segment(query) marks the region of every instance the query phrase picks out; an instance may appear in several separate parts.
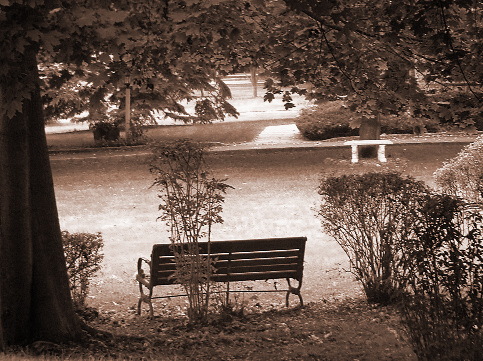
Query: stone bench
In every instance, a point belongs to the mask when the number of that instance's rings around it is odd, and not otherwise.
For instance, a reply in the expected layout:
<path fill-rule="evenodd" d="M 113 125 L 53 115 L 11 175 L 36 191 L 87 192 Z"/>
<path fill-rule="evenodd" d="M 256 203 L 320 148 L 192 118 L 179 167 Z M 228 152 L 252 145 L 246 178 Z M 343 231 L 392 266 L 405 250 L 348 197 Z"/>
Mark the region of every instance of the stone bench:
<path fill-rule="evenodd" d="M 352 149 L 352 163 L 357 163 L 359 160 L 358 150 L 358 146 L 373 145 L 378 145 L 378 160 L 381 162 L 387 162 L 385 154 L 385 146 L 394 143 L 389 140 L 374 140 L 356 140 L 348 141 L 343 144 L 350 145 Z"/>

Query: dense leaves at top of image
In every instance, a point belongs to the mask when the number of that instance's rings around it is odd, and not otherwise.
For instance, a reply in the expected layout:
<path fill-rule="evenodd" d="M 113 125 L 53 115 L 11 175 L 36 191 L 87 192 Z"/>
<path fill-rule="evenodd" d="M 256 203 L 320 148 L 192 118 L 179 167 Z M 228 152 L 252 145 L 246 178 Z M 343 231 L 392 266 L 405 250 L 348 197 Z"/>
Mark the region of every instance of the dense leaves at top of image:
<path fill-rule="evenodd" d="M 472 126 L 475 118 L 481 116 L 483 72 L 482 59 L 482 24 L 483 8 L 481 2 L 464 0 L 434 1 L 403 1 L 393 2 L 374 0 L 322 0 L 286 0 L 286 4 L 297 13 L 302 21 L 278 25 L 271 34 L 277 42 L 276 52 L 279 56 L 273 70 L 278 71 L 281 83 L 267 84 L 273 95 L 283 87 L 294 87 L 293 92 L 308 91 L 311 97 L 324 100 L 342 97 L 354 109 L 369 117 L 379 115 L 410 113 L 415 116 L 426 117 L 436 116 L 441 119 L 452 119 L 464 128 Z"/>
<path fill-rule="evenodd" d="M 46 0 L 42 1 L 0 1 L 0 36 L 2 40 L 2 64 L 15 64 L 15 52 L 24 53 L 28 48 L 39 52 L 39 64 L 47 116 L 54 118 L 68 117 L 93 108 L 101 108 L 107 94 L 113 103 L 120 102 L 120 93 L 127 84 L 131 86 L 133 102 L 148 112 L 154 108 L 164 110 L 166 114 L 181 120 L 204 122 L 230 115 L 236 115 L 236 111 L 227 101 L 231 95 L 229 89 L 220 79 L 241 64 L 248 64 L 251 60 L 243 54 L 232 54 L 244 18 L 245 4 L 233 1 L 69 1 Z M 20 87 L 9 94 L 7 114 L 11 116 L 20 109 L 22 100 L 29 91 Z M 198 119 L 189 119 L 179 101 L 196 99 L 200 99 L 198 106 Z M 5 66 L 1 81 L 10 85 L 17 83 Z M 30 82 L 17 79 L 26 85 Z"/>
<path fill-rule="evenodd" d="M 32 46 L 40 48 L 40 64 L 47 115 L 51 118 L 69 117 L 88 109 L 93 115 L 108 93 L 112 102 L 122 108 L 122 91 L 129 81 L 135 106 L 148 114 L 153 107 L 178 120 L 205 122 L 237 113 L 227 101 L 230 96 L 229 88 L 222 81 L 223 76 L 236 71 L 244 71 L 251 67 L 261 67 L 270 77 L 266 84 L 266 100 L 271 101 L 280 93 L 287 108 L 293 107 L 291 95 L 297 93 L 324 100 L 343 97 L 352 108 L 369 117 L 387 114 L 411 113 L 415 116 L 453 119 L 470 128 L 474 118 L 483 115 L 481 109 L 483 70 L 481 37 L 483 7 L 479 1 L 459 0 L 389 2 L 381 0 L 251 0 L 242 2 L 231 0 L 182 0 L 158 1 L 122 0 L 106 1 L 72 0 L 68 1 L 54 0 L 35 1 L 1 0 L 0 5 L 0 35 L 2 39 L 2 62 L 15 62 L 15 52 L 23 52 Z M 20 106 L 22 97 L 29 92 L 22 87 L 8 92 L 6 113 L 12 115 Z M 196 118 L 191 118 L 181 104 L 183 100 L 198 101 Z M 3 81 L 11 86 L 15 84 L 10 72 L 1 74 Z"/>

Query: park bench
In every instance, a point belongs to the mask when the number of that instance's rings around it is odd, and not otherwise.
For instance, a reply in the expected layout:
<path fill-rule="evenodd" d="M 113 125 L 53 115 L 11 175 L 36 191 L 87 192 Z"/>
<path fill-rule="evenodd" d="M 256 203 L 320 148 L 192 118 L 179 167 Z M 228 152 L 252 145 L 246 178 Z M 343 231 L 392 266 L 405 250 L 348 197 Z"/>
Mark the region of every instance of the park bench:
<path fill-rule="evenodd" d="M 249 290 L 238 290 L 230 292 L 286 292 L 286 306 L 289 307 L 289 294 L 296 294 L 299 298 L 302 307 L 303 301 L 300 291 L 302 285 L 303 269 L 306 237 L 294 237 L 290 238 L 282 238 L 224 241 L 218 241 L 210 242 L 210 256 L 214 266 L 214 271 L 210 278 L 214 282 L 226 282 L 226 295 L 229 296 L 230 288 L 230 282 L 281 279 L 286 278 L 288 285 L 287 289 L 277 289 L 257 291 Z M 136 279 L 139 283 L 140 297 L 137 311 L 140 315 L 142 302 L 148 303 L 150 310 L 150 315 L 153 316 L 152 299 L 176 297 L 185 295 L 163 296 L 153 297 L 153 290 L 155 286 L 177 284 L 177 280 L 172 276 L 176 269 L 175 258 L 170 244 L 155 244 L 152 250 L 151 259 L 139 258 Z M 200 255 L 207 256 L 208 242 L 199 242 Z M 149 276 L 145 273 L 142 267 L 145 262 L 150 268 Z M 292 287 L 290 279 L 298 281 L 297 287 Z M 145 287 L 148 294 L 143 293 Z"/>
<path fill-rule="evenodd" d="M 371 145 L 378 145 L 378 160 L 381 162 L 387 162 L 385 154 L 385 146 L 394 143 L 389 140 L 379 140 L 371 139 L 369 140 L 356 140 L 348 141 L 343 144 L 350 145 L 352 149 L 352 163 L 357 163 L 359 160 L 358 150 L 358 146 Z"/>

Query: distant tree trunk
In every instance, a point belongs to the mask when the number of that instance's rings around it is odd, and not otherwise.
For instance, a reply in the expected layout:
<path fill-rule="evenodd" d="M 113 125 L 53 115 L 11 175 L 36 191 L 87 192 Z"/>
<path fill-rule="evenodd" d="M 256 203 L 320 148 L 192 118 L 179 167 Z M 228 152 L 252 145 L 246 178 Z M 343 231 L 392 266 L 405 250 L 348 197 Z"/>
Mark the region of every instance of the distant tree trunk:
<path fill-rule="evenodd" d="M 257 93 L 258 87 L 258 81 L 257 68 L 256 66 L 252 66 L 250 70 L 251 71 L 250 75 L 252 86 L 253 92 L 253 96 L 255 99 L 258 95 L 258 91 Z"/>
<path fill-rule="evenodd" d="M 15 64 L 9 64 L 8 71 L 19 89 L 18 82 L 22 81 L 24 89 L 28 89 L 29 96 L 24 99 L 22 109 L 12 117 L 8 117 L 3 110 L 0 119 L 0 312 L 0 345 L 20 344 L 37 340 L 46 340 L 58 342 L 76 339 L 81 335 L 81 324 L 76 314 L 71 300 L 62 244 L 62 238 L 59 223 L 43 119 L 36 55 L 34 50 L 26 50 Z M 0 83 L 0 109 L 4 110 L 9 106 L 5 102 L 5 93 L 11 91 L 10 84 Z"/>
<path fill-rule="evenodd" d="M 359 130 L 359 138 L 362 140 L 375 140 L 380 139 L 380 128 L 381 130 L 380 122 L 380 118 L 378 114 L 376 119 L 372 119 L 364 118 L 361 123 Z M 377 158 L 378 146 L 371 145 L 367 146 L 359 146 L 359 158 Z"/>

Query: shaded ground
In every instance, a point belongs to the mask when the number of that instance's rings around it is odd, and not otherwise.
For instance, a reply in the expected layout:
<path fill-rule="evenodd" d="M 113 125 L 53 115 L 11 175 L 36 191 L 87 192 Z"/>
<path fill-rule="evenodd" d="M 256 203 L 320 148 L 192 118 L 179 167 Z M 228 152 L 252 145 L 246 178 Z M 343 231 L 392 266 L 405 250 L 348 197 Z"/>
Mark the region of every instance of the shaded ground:
<path fill-rule="evenodd" d="M 302 309 L 248 310 L 246 316 L 233 316 L 218 320 L 214 324 L 201 327 L 190 328 L 179 318 L 157 317 L 151 320 L 144 318 L 128 316 L 119 320 L 107 319 L 99 327 L 113 332 L 131 335 L 137 337 L 142 336 L 146 338 L 130 344 L 132 354 L 142 352 L 143 356 L 156 359 L 227 360 L 241 359 L 249 360 L 415 360 L 411 350 L 401 339 L 398 322 L 392 311 L 384 308 L 375 308 L 360 301 L 347 299 L 343 302 L 322 302 L 309 304 Z M 104 352 L 113 352 L 108 348 Z M 122 354 L 122 347 L 118 352 Z"/>
<path fill-rule="evenodd" d="M 393 310 L 369 305 L 359 300 L 347 299 L 339 301 L 311 303 L 302 308 L 262 310 L 248 309 L 244 316 L 227 314 L 208 325 L 193 327 L 188 326 L 183 318 L 178 316 L 158 316 L 153 319 L 126 314 L 103 314 L 90 324 L 98 329 L 110 332 L 111 336 L 101 335 L 94 339 L 90 339 L 81 345 L 57 345 L 49 343 L 37 343 L 23 350 L 23 355 L 18 353 L 14 360 L 33 359 L 36 354 L 43 354 L 42 359 L 58 358 L 72 360 L 83 359 L 180 360 L 345 360 L 416 360 L 410 348 L 401 337 L 401 330 Z"/>
<path fill-rule="evenodd" d="M 204 125 L 177 125 L 148 127 L 146 130 L 146 135 L 150 140 L 161 141 L 171 141 L 178 138 L 190 138 L 197 141 L 214 144 L 235 144 L 251 141 L 268 126 L 275 125 L 293 124 L 293 119 L 267 119 L 256 121 L 241 121 L 227 122 Z M 67 133 L 47 134 L 47 138 L 49 149 L 53 150 L 66 149 L 76 149 L 95 146 L 95 144 L 92 131 L 84 130 L 80 131 Z"/>

